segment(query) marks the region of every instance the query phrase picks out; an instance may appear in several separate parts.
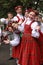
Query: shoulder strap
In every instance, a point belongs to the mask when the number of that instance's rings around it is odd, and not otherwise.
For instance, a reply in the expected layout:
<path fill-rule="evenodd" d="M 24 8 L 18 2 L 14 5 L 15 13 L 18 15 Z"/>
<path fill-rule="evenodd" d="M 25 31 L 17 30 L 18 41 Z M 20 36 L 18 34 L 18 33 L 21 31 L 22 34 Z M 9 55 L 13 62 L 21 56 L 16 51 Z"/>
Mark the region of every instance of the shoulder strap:
<path fill-rule="evenodd" d="M 20 20 L 19 16 L 15 16 L 18 18 L 18 23 Z"/>

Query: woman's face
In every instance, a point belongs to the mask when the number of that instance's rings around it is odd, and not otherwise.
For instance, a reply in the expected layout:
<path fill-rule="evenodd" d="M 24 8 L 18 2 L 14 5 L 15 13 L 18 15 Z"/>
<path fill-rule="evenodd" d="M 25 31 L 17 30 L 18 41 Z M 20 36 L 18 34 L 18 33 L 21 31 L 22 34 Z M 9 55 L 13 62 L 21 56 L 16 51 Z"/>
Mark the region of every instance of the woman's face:
<path fill-rule="evenodd" d="M 8 27 L 8 31 L 11 32 L 13 31 L 12 27 Z"/>
<path fill-rule="evenodd" d="M 40 17 L 38 17 L 38 21 L 42 22 L 42 18 Z"/>
<path fill-rule="evenodd" d="M 35 19 L 35 13 L 34 12 L 30 12 L 29 15 L 30 20 L 31 19 Z"/>
<path fill-rule="evenodd" d="M 25 12 L 25 17 L 28 17 L 28 12 Z"/>
<path fill-rule="evenodd" d="M 18 13 L 22 13 L 22 8 L 19 8 L 15 11 Z"/>
<path fill-rule="evenodd" d="M 8 16 L 8 18 L 12 19 L 13 18 L 13 14 L 9 13 Z"/>
<path fill-rule="evenodd" d="M 35 16 L 35 21 L 38 21 L 38 16 Z"/>

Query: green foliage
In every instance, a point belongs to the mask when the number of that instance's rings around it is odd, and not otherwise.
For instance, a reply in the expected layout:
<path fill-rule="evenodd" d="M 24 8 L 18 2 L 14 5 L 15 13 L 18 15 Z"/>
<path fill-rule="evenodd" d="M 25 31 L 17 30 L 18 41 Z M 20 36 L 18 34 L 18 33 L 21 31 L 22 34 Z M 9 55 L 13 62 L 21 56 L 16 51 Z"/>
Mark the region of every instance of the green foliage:
<path fill-rule="evenodd" d="M 15 15 L 14 11 L 15 13 L 14 8 L 14 7 L 18 5 L 23 5 L 25 9 L 26 6 L 26 8 L 29 7 L 34 7 L 34 9 L 36 5 L 34 3 L 35 0 L 0 0 L 0 19 L 2 17 L 6 17 L 7 13 L 7 12 L 11 12 Z M 42 5 L 40 5 L 40 10 L 43 10 L 43 5 L 42 7 L 43 3 L 42 2 Z"/>

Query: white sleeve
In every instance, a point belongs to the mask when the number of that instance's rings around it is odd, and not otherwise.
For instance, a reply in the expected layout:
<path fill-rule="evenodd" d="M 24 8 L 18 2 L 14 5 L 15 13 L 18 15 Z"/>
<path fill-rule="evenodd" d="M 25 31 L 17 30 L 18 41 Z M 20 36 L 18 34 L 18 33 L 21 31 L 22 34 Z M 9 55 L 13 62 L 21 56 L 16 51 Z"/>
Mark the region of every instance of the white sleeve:
<path fill-rule="evenodd" d="M 16 46 L 19 45 L 20 41 L 20 38 L 15 38 L 14 40 L 10 41 L 10 45 L 12 46 Z"/>
<path fill-rule="evenodd" d="M 39 38 L 40 35 L 39 32 L 33 29 L 32 32 L 31 36 L 32 34 L 32 37 Z"/>
<path fill-rule="evenodd" d="M 14 22 L 18 21 L 18 19 L 16 16 L 11 20 L 14 21 L 16 21 Z"/>
<path fill-rule="evenodd" d="M 41 23 L 41 30 L 40 28 L 42 34 L 43 32 L 43 23 Z"/>
<path fill-rule="evenodd" d="M 38 24 L 39 23 L 36 22 L 32 23 L 31 28 L 32 30 L 31 35 L 36 38 L 39 38 L 40 35 L 38 31 L 36 31 L 36 26 L 38 26 Z"/>
<path fill-rule="evenodd" d="M 39 23 L 35 22 L 31 24 L 31 29 L 36 29 L 36 26 L 38 26 L 38 24 Z"/>
<path fill-rule="evenodd" d="M 0 21 L 3 23 L 5 23 L 6 19 L 5 18 L 1 18 Z"/>
<path fill-rule="evenodd" d="M 24 32 L 24 23 L 22 23 L 22 24 L 18 26 L 18 30 L 21 32 Z"/>

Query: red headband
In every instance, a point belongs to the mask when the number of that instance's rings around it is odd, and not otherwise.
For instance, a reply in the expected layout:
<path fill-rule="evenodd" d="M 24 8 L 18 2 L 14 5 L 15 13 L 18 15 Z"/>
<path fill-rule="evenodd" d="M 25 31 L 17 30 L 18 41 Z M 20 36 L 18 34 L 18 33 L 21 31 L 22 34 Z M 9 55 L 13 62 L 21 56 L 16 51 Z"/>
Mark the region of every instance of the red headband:
<path fill-rule="evenodd" d="M 15 9 L 16 11 L 18 8 L 22 8 L 22 6 L 16 6 Z"/>
<path fill-rule="evenodd" d="M 25 12 L 29 12 L 30 11 L 26 9 Z"/>
<path fill-rule="evenodd" d="M 27 10 L 30 12 L 34 12 L 34 10 L 32 9 Z"/>
<path fill-rule="evenodd" d="M 12 22 L 11 24 L 10 22 L 6 28 L 7 31 L 9 27 L 14 28 L 12 26 Z"/>

